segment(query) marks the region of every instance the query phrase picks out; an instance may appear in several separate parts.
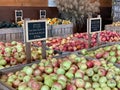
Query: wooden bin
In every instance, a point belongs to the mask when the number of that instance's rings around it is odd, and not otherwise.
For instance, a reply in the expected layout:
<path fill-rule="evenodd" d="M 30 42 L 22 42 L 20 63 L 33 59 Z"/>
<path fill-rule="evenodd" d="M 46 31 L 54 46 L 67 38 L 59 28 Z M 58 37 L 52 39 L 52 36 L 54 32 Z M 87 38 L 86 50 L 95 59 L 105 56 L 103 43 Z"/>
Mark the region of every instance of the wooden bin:
<path fill-rule="evenodd" d="M 72 24 L 68 24 L 64 25 L 66 24 L 58 25 L 53 25 L 52 28 L 52 36 L 51 34 L 52 37 L 59 36 L 63 37 L 68 35 L 73 34 L 73 24 L 71 23 Z"/>
<path fill-rule="evenodd" d="M 114 31 L 116 32 L 120 32 L 120 26 L 114 26 L 111 24 L 107 25 L 105 25 L 105 30 Z"/>
<path fill-rule="evenodd" d="M 23 41 L 24 37 L 23 33 L 23 29 L 21 28 L 2 28 L 4 29 L 0 29 L 0 41 L 8 42 L 15 41 Z"/>

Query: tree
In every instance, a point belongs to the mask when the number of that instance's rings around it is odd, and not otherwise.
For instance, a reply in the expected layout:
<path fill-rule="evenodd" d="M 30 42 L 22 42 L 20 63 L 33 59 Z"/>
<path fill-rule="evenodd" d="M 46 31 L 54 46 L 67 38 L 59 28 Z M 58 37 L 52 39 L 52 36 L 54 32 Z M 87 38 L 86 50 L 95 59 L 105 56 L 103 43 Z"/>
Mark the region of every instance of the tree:
<path fill-rule="evenodd" d="M 80 22 L 81 25 L 84 24 L 85 18 L 89 16 L 93 17 L 92 16 L 92 15 L 98 13 L 100 11 L 99 8 L 100 4 L 99 0 L 55 0 L 56 4 L 58 9 L 61 14 L 62 18 L 71 20 L 73 23 Z"/>

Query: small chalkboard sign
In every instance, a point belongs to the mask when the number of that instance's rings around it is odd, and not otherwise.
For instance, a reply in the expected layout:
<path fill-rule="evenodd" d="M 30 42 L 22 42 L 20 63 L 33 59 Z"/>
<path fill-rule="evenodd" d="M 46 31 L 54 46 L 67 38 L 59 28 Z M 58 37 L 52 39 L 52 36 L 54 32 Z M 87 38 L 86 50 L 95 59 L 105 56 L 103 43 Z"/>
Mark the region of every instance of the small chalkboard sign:
<path fill-rule="evenodd" d="M 16 24 L 17 22 L 22 20 L 23 18 L 23 11 L 21 10 L 15 10 L 15 20 Z"/>
<path fill-rule="evenodd" d="M 87 29 L 88 33 L 98 32 L 101 31 L 101 18 L 99 17 L 97 18 L 88 18 L 87 23 L 87 28 L 88 30 Z"/>
<path fill-rule="evenodd" d="M 47 37 L 47 25 L 45 20 L 29 20 L 25 22 L 25 37 L 26 35 L 25 41 L 28 42 L 36 41 L 41 40 L 45 40 Z"/>
<path fill-rule="evenodd" d="M 45 18 L 46 18 L 46 10 L 40 10 L 40 19 Z"/>

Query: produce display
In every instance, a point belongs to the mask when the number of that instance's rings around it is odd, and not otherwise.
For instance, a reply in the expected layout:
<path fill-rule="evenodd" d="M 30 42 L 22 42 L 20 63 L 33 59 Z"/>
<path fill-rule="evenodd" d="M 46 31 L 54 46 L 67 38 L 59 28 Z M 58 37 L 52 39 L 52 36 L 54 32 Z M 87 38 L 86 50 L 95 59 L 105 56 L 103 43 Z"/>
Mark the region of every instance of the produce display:
<path fill-rule="evenodd" d="M 116 63 L 120 64 L 120 45 L 118 44 L 116 44 L 114 45 L 102 47 L 94 50 L 87 51 L 86 49 L 81 50 L 81 52 L 84 56 L 88 56 L 94 58 L 96 58 L 102 60 L 106 60 L 107 62 Z"/>
<path fill-rule="evenodd" d="M 109 31 L 102 31 L 100 34 L 100 38 L 99 36 L 100 42 L 115 42 L 120 41 L 120 33 Z M 75 37 L 80 39 L 81 38 L 88 40 L 88 38 L 89 38 L 87 33 L 78 33 L 74 34 L 74 38 Z M 97 35 L 98 34 L 94 33 L 93 32 L 91 42 L 91 46 L 96 46 L 97 42 Z"/>
<path fill-rule="evenodd" d="M 120 22 L 118 21 L 119 22 L 114 22 L 113 21 L 112 26 L 120 26 Z"/>
<path fill-rule="evenodd" d="M 34 64 L 31 66 L 26 66 L 21 70 L 14 73 L 11 72 L 7 74 L 2 75 L 0 79 L 1 81 L 14 88 L 17 90 L 120 90 L 120 69 L 115 66 L 111 63 L 106 63 L 106 61 L 102 60 L 103 61 L 97 60 L 89 60 L 83 57 L 75 55 L 74 53 L 63 58 L 50 58 L 46 60 L 43 59 L 39 64 Z"/>
<path fill-rule="evenodd" d="M 47 43 L 48 47 L 49 47 L 55 50 L 64 52 L 67 51 L 71 51 L 69 52 L 80 50 L 84 48 L 88 48 L 88 42 L 83 40 L 75 39 L 71 37 L 67 37 L 65 38 L 58 38 L 52 39 L 48 39 Z"/>
<path fill-rule="evenodd" d="M 48 39 L 46 42 L 48 47 L 53 49 L 56 50 L 64 52 L 71 51 L 69 52 L 80 50 L 86 48 L 88 48 L 88 34 L 86 33 L 76 33 L 72 35 L 69 35 L 69 36 L 62 38 L 64 37 L 49 38 Z M 100 34 L 100 40 L 101 44 L 103 44 L 109 42 L 116 42 L 120 41 L 120 34 L 116 32 L 106 31 L 102 31 Z M 92 36 L 91 42 L 91 46 L 93 47 L 97 45 L 97 33 L 93 33 Z M 39 40 L 38 42 L 34 42 L 33 41 L 34 45 L 41 46 L 41 42 Z"/>
<path fill-rule="evenodd" d="M 0 22 L 0 29 L 3 28 L 15 28 L 16 26 L 16 28 L 20 26 L 18 24 L 5 21 L 1 21 L 3 22 Z"/>
<path fill-rule="evenodd" d="M 22 64 L 26 63 L 26 55 L 25 48 L 25 44 L 24 44 L 20 42 L 13 41 L 9 43 L 0 42 L 0 69 L 5 68 L 3 67 L 8 67 L 19 64 Z M 34 60 L 38 60 L 42 59 L 42 48 L 40 47 L 36 47 L 32 46 L 31 49 L 31 54 L 33 62 Z M 47 57 L 50 57 L 54 55 L 54 51 L 51 49 L 49 49 L 45 52 L 47 52 Z"/>
<path fill-rule="evenodd" d="M 68 20 L 64 20 L 57 18 L 47 18 L 47 24 L 50 25 L 54 25 L 65 24 L 69 24 L 72 23 Z"/>

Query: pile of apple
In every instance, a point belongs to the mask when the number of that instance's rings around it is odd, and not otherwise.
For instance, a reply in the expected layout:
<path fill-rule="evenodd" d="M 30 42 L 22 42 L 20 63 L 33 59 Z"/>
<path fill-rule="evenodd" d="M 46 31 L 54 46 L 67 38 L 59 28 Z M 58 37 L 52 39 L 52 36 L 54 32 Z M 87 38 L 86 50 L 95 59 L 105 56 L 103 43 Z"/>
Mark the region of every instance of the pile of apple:
<path fill-rule="evenodd" d="M 88 51 L 85 49 L 84 49 L 80 51 L 84 56 L 88 56 L 94 58 L 107 60 L 105 61 L 109 62 L 116 63 L 120 64 L 120 45 L 118 44 L 114 44 L 116 45 L 107 46 L 99 48 L 95 50 Z"/>
<path fill-rule="evenodd" d="M 49 40 L 50 43 L 46 43 L 50 46 L 49 47 L 55 50 L 66 52 L 64 51 L 71 51 L 69 52 L 80 50 L 84 48 L 88 48 L 88 43 L 86 41 L 82 40 L 77 40 L 79 39 L 76 40 L 69 37 L 65 38 L 64 38 L 59 41 L 61 42 L 56 41 L 54 44 L 52 39 L 50 42 Z M 51 43 L 51 42 L 52 42 L 52 43 Z"/>
<path fill-rule="evenodd" d="M 0 80 L 4 82 L 8 85 L 16 89 L 17 90 L 120 90 L 120 69 L 116 67 L 111 63 L 108 63 L 107 65 L 106 61 L 102 60 L 103 61 L 95 60 L 87 60 L 86 58 L 78 56 L 74 54 L 72 54 L 63 58 L 50 58 L 46 60 L 43 59 L 39 64 L 34 64 L 31 66 L 26 66 L 21 70 L 14 73 L 11 72 L 7 74 L 5 74 L 1 76 Z"/>
<path fill-rule="evenodd" d="M 13 41 L 9 43 L 0 42 L 0 69 L 5 68 L 3 67 L 8 67 L 19 64 L 23 64 L 26 63 L 26 57 L 25 44 L 24 44 L 20 42 Z M 42 48 L 40 47 L 31 47 L 31 54 L 33 62 L 34 60 L 38 60 L 42 59 Z M 47 52 L 47 53 L 48 58 L 50 55 L 50 57 L 54 55 L 54 52 L 51 48 L 50 50 L 45 51 Z"/>
<path fill-rule="evenodd" d="M 120 41 L 120 34 L 116 32 L 108 31 L 103 31 L 100 33 L 100 37 L 99 38 L 101 43 L 106 42 L 115 42 Z M 89 38 L 87 33 L 77 33 L 72 36 L 80 39 L 82 39 L 80 38 L 87 40 L 89 39 L 87 38 Z M 97 42 L 97 33 L 93 33 L 92 36 L 91 42 L 91 46 L 96 46 Z"/>

